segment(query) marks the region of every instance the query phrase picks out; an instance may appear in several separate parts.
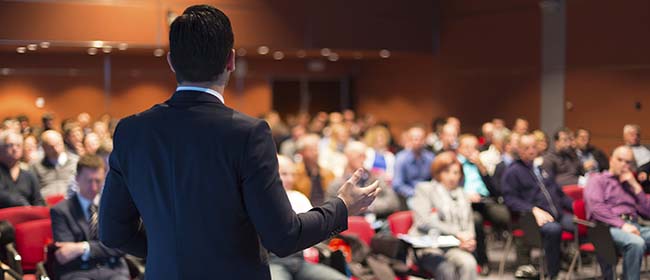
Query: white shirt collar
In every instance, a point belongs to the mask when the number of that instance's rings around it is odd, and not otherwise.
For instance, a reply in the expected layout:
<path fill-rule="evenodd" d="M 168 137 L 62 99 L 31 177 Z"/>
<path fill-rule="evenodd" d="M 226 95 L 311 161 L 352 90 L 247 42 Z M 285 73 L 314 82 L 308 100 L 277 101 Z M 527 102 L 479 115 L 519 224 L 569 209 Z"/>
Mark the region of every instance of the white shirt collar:
<path fill-rule="evenodd" d="M 192 86 L 178 86 L 176 90 L 177 91 L 198 91 L 207 93 L 212 95 L 216 97 L 225 105 L 225 102 L 223 97 L 222 94 L 212 89 L 208 88 Z"/>

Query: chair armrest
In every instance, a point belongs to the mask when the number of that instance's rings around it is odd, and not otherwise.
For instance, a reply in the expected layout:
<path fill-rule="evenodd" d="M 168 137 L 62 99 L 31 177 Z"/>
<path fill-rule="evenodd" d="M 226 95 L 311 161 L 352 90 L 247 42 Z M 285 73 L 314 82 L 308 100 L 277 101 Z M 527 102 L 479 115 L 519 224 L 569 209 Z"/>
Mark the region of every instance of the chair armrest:
<path fill-rule="evenodd" d="M 592 228 L 593 228 L 597 225 L 593 222 L 577 218 L 574 217 L 573 220 L 574 223 L 586 226 Z"/>

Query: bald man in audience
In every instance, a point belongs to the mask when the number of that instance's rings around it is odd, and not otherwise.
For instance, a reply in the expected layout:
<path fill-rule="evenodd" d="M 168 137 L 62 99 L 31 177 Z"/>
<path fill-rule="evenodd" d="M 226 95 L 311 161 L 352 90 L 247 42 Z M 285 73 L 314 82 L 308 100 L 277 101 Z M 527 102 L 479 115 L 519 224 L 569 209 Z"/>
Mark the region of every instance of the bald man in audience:
<path fill-rule="evenodd" d="M 378 218 L 385 219 L 391 214 L 399 209 L 400 203 L 398 198 L 392 188 L 388 187 L 384 181 L 374 176 L 370 171 L 366 170 L 359 184 L 364 187 L 378 180 L 379 180 L 379 185 L 382 190 L 373 203 L 368 209 L 366 213 L 360 213 L 363 214 L 371 214 Z M 361 168 L 364 168 L 364 163 L 366 158 L 367 147 L 363 142 L 353 141 L 348 143 L 344 149 L 344 153 L 347 159 L 344 175 L 334 180 L 328 188 L 327 194 L 328 198 L 335 198 L 341 185 L 350 178 L 355 171 Z"/>
<path fill-rule="evenodd" d="M 618 250 L 623 255 L 623 279 L 640 279 L 640 272 L 642 259 L 650 244 L 650 227 L 639 225 L 639 217 L 650 217 L 650 200 L 643 191 L 642 187 L 633 174 L 633 168 L 635 161 L 634 154 L 630 146 L 619 146 L 614 151 L 609 162 L 609 169 L 601 173 L 595 173 L 590 176 L 584 192 L 586 210 L 588 219 L 609 225 L 611 235 Z M 601 262 L 604 277 L 612 278 L 611 267 Z"/>
<path fill-rule="evenodd" d="M 63 139 L 59 132 L 52 130 L 46 130 L 41 136 L 42 145 L 45 156 L 41 161 L 36 163 L 32 166 L 32 170 L 37 177 L 41 188 L 41 193 L 43 197 L 47 197 L 53 195 L 65 194 L 73 183 L 75 178 L 77 159 L 65 151 Z"/>
<path fill-rule="evenodd" d="M 430 166 L 435 156 L 432 152 L 425 149 L 425 132 L 423 128 L 418 126 L 414 126 L 407 131 L 406 144 L 407 148 L 397 153 L 396 158 L 393 182 L 393 189 L 399 195 L 402 209 L 407 209 L 409 202 L 415 191 L 415 185 L 420 182 L 431 180 Z"/>
<path fill-rule="evenodd" d="M 29 171 L 20 168 L 20 162 L 23 152 L 23 136 L 10 130 L 0 132 L 0 208 L 35 205 L 45 205 L 44 201 L 40 193 L 40 188 L 37 178 Z"/>
<path fill-rule="evenodd" d="M 276 280 L 334 280 L 338 279 L 343 280 L 348 278 L 336 270 L 325 265 L 309 263 L 305 261 L 302 250 L 292 255 L 282 258 L 271 253 L 269 261 L 269 265 L 271 273 L 271 279 Z M 296 168 L 291 159 L 282 155 L 278 155 L 278 166 L 280 178 L 287 195 L 292 208 L 297 213 L 305 213 L 313 208 L 310 202 L 305 195 L 293 189 L 296 181 Z"/>

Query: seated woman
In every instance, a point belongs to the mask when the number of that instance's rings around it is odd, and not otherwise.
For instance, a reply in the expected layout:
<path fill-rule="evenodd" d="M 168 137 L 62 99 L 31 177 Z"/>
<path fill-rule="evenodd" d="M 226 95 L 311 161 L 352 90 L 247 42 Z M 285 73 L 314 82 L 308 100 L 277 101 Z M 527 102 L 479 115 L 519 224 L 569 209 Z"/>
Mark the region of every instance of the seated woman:
<path fill-rule="evenodd" d="M 413 199 L 414 223 L 408 234 L 415 235 L 425 235 L 434 230 L 441 235 L 453 235 L 461 241 L 460 246 L 451 248 L 429 249 L 422 250 L 418 252 L 421 262 L 419 266 L 432 273 L 431 269 L 439 269 L 436 257 L 440 255 L 444 256 L 445 262 L 452 266 L 457 279 L 477 279 L 477 263 L 472 253 L 476 247 L 474 224 L 471 205 L 459 183 L 462 176 L 462 169 L 460 163 L 453 152 L 444 152 L 435 157 L 431 167 L 432 180 L 428 182 L 422 182 L 416 185 L 415 193 Z"/>

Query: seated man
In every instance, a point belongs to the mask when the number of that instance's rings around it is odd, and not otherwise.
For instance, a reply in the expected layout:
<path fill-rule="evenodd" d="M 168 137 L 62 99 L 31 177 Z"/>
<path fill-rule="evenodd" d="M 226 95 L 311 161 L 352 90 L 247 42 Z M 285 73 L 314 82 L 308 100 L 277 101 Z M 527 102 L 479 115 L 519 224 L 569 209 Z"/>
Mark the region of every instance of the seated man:
<path fill-rule="evenodd" d="M 423 181 L 427 181 L 431 179 L 430 166 L 434 158 L 434 153 L 425 149 L 425 131 L 420 127 L 415 126 L 410 128 L 407 132 L 407 148 L 397 153 L 396 158 L 393 182 L 393 189 L 399 196 L 402 209 L 407 209 L 407 205 L 414 193 L 416 184 Z"/>
<path fill-rule="evenodd" d="M 41 196 L 46 197 L 52 195 L 65 194 L 75 178 L 75 169 L 78 158 L 75 156 L 65 151 L 65 147 L 63 139 L 59 132 L 52 130 L 47 130 L 41 135 L 42 145 L 45 155 L 43 159 L 32 166 L 32 171 L 38 178 L 41 189 Z"/>
<path fill-rule="evenodd" d="M 109 248 L 100 243 L 98 236 L 98 207 L 95 202 L 96 195 L 101 191 L 106 173 L 103 160 L 98 156 L 86 155 L 81 157 L 77 165 L 77 172 L 76 179 L 78 190 L 73 196 L 61 202 L 51 209 L 52 229 L 55 243 L 58 248 L 55 254 L 57 260 L 56 273 L 62 280 L 71 279 L 130 279 L 128 268 L 122 253 L 118 250 Z"/>
<path fill-rule="evenodd" d="M 590 139 L 591 135 L 590 131 L 584 128 L 579 128 L 576 133 L 576 137 L 575 141 L 576 145 L 576 153 L 581 162 L 582 162 L 585 173 L 590 172 L 600 172 L 609 169 L 607 157 L 601 150 L 595 147 L 590 144 Z"/>
<path fill-rule="evenodd" d="M 318 279 L 326 280 L 347 279 L 347 277 L 336 270 L 325 265 L 309 263 L 304 260 L 303 251 L 281 258 L 271 253 L 269 264 L 272 280 L 320 280 Z M 278 161 L 280 178 L 285 189 L 293 210 L 297 213 L 304 213 L 313 208 L 306 196 L 297 191 L 293 190 L 295 182 L 296 169 L 294 163 L 286 156 L 278 155 Z"/>
<path fill-rule="evenodd" d="M 624 126 L 624 131 L 623 136 L 625 145 L 629 146 L 632 150 L 635 158 L 635 165 L 633 170 L 637 171 L 637 178 L 644 188 L 646 192 L 650 191 L 650 181 L 648 181 L 650 170 L 650 149 L 645 145 L 641 144 L 641 135 L 640 126 L 633 124 L 628 124 Z"/>
<path fill-rule="evenodd" d="M 538 154 L 535 137 L 531 134 L 520 135 L 518 146 L 518 152 L 520 159 L 511 164 L 507 169 L 502 180 L 502 189 L 505 202 L 513 213 L 532 213 L 540 227 L 546 260 L 548 275 L 552 278 L 556 278 L 560 270 L 561 250 L 561 235 L 563 230 L 572 232 L 574 228 L 572 215 L 563 211 L 572 212 L 572 200 L 564 194 L 554 178 L 533 163 Z M 519 262 L 531 256 L 527 255 L 518 255 L 517 257 Z"/>
<path fill-rule="evenodd" d="M 326 192 L 326 188 L 334 178 L 334 174 L 329 170 L 319 165 L 318 161 L 319 157 L 319 151 L 318 147 L 320 138 L 317 134 L 306 134 L 298 139 L 297 146 L 297 150 L 300 157 L 301 161 L 296 164 L 296 177 L 295 190 L 300 192 L 310 199 L 311 205 L 320 206 L 325 200 Z"/>
<path fill-rule="evenodd" d="M 641 186 L 635 179 L 632 170 L 635 159 L 631 148 L 627 146 L 620 146 L 614 150 L 609 163 L 609 170 L 591 175 L 584 192 L 586 210 L 588 219 L 608 224 L 610 228 L 610 232 L 617 248 L 623 255 L 623 279 L 640 279 L 640 272 L 642 259 L 650 241 L 650 227 L 640 226 L 638 222 L 639 216 L 650 217 L 650 201 L 643 191 Z M 603 275 L 611 276 L 611 267 L 601 264 L 603 268 Z"/>
<path fill-rule="evenodd" d="M 31 172 L 20 168 L 20 162 L 23 152 L 23 136 L 13 131 L 7 130 L 0 133 L 0 208 L 34 205 L 46 205 L 40 193 L 40 187 L 36 178 Z"/>
<path fill-rule="evenodd" d="M 391 188 L 386 186 L 384 181 L 375 177 L 366 169 L 365 177 L 361 179 L 360 186 L 366 186 L 378 180 L 379 180 L 379 185 L 382 190 L 374 202 L 368 209 L 366 215 L 370 214 L 376 216 L 374 217 L 385 219 L 391 214 L 399 209 L 399 200 L 397 196 Z M 353 141 L 347 144 L 344 150 L 347 161 L 344 176 L 338 178 L 333 181 L 328 188 L 327 197 L 331 199 L 336 197 L 339 189 L 352 175 L 355 171 L 364 167 L 364 163 L 366 160 L 366 153 L 367 147 L 363 142 Z"/>
<path fill-rule="evenodd" d="M 555 149 L 544 156 L 543 161 L 542 168 L 552 176 L 556 178 L 557 182 L 560 186 L 573 185 L 578 184 L 580 176 L 584 175 L 583 166 L 573 147 L 574 134 L 569 128 L 563 128 L 557 131 L 556 131 L 553 137 Z"/>
<path fill-rule="evenodd" d="M 487 170 L 480 160 L 478 147 L 479 145 L 478 140 L 474 135 L 466 134 L 459 137 L 458 160 L 462 166 L 463 176 L 461 183 L 474 212 L 474 218 L 477 244 L 475 253 L 478 264 L 482 267 L 481 271 L 485 274 L 489 273 L 489 263 L 485 239 L 485 233 L 483 227 L 484 219 L 492 222 L 494 226 L 500 229 L 507 229 L 511 219 L 510 214 L 506 206 L 497 202 L 498 195 L 494 189 Z"/>

